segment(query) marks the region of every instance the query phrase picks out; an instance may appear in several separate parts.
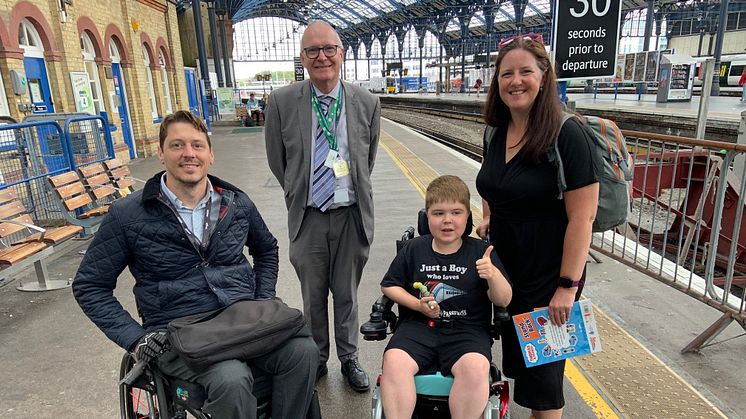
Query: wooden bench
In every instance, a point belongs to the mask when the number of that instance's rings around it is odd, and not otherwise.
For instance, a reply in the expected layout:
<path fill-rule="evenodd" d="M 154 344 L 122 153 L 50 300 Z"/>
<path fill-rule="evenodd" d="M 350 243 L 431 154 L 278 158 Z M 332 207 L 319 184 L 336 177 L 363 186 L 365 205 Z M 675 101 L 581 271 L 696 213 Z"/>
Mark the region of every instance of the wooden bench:
<path fill-rule="evenodd" d="M 104 216 L 108 211 L 108 204 L 99 202 L 93 199 L 92 195 L 83 183 L 77 172 L 70 171 L 57 175 L 47 177 L 50 192 L 64 217 L 69 224 L 82 227 L 85 235 L 95 233 Z M 110 191 L 117 191 L 112 187 L 107 188 L 95 188 L 102 190 L 98 193 L 104 194 Z"/>
<path fill-rule="evenodd" d="M 107 207 L 111 202 L 127 194 L 128 190 L 118 188 L 110 177 L 107 171 L 102 163 L 98 162 L 79 167 L 78 172 L 82 182 L 97 203 L 98 207 Z"/>
<path fill-rule="evenodd" d="M 82 227 L 76 226 L 69 226 L 47 229 L 35 225 L 15 191 L 11 187 L 0 191 L 0 278 L 4 280 L 14 275 L 20 270 L 33 264 L 35 268 L 37 277 L 37 283 L 20 284 L 17 288 L 24 291 L 40 291 L 64 288 L 70 285 L 68 281 L 58 280 L 49 280 L 45 260 L 54 250 L 54 246 L 75 237 L 82 231 Z"/>
<path fill-rule="evenodd" d="M 117 188 L 131 192 L 134 190 L 134 186 L 136 182 L 143 183 L 146 181 L 132 177 L 129 167 L 120 160 L 121 159 L 110 159 L 103 162 L 104 167 L 105 167 L 110 178 Z"/>

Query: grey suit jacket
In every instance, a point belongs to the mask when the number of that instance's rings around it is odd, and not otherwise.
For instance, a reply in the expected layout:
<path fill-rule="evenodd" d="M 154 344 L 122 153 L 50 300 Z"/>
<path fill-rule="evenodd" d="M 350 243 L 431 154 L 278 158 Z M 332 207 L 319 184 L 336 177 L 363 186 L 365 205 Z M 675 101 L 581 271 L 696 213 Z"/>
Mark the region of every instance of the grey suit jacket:
<path fill-rule="evenodd" d="M 297 237 L 304 217 L 309 191 L 310 161 L 313 148 L 311 134 L 312 129 L 310 80 L 306 80 L 276 90 L 270 95 L 265 112 L 265 142 L 269 167 L 283 189 L 288 213 L 288 223 L 289 237 L 291 241 Z M 380 103 L 379 99 L 358 86 L 343 81 L 345 95 L 344 102 L 346 117 L 350 158 L 350 171 L 364 230 L 369 244 L 373 242 L 374 230 L 374 214 L 370 176 L 374 165 L 380 133 Z"/>

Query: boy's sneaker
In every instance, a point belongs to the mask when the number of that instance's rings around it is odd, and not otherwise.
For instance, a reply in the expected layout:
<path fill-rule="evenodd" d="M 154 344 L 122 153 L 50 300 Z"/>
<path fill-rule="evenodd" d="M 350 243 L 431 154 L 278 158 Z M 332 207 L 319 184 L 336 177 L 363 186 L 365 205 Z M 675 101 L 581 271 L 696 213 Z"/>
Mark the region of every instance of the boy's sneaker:
<path fill-rule="evenodd" d="M 357 357 L 346 360 L 342 364 L 341 371 L 342 375 L 346 377 L 348 383 L 352 389 L 358 392 L 365 392 L 369 390 L 369 380 L 368 375 L 362 368 Z"/>

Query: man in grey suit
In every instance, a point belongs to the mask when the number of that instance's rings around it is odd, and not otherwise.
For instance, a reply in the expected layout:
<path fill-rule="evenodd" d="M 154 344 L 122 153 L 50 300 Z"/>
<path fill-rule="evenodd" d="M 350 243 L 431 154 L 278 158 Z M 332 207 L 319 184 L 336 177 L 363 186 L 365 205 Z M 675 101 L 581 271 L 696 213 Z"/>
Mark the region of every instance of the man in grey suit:
<path fill-rule="evenodd" d="M 301 60 L 311 79 L 279 89 L 271 94 L 265 113 L 265 138 L 269 167 L 284 190 L 287 208 L 290 245 L 290 259 L 300 280 L 305 314 L 321 354 L 317 378 L 326 374 L 329 355 L 328 298 L 330 289 L 333 296 L 334 330 L 337 353 L 342 365 L 342 373 L 354 390 L 363 392 L 369 389 L 369 377 L 358 362 L 357 346 L 358 336 L 357 290 L 373 238 L 374 224 L 371 177 L 379 139 L 380 119 L 380 102 L 377 98 L 357 86 L 340 81 L 340 70 L 344 55 L 339 36 L 327 22 L 316 21 L 309 24 L 301 40 Z"/>

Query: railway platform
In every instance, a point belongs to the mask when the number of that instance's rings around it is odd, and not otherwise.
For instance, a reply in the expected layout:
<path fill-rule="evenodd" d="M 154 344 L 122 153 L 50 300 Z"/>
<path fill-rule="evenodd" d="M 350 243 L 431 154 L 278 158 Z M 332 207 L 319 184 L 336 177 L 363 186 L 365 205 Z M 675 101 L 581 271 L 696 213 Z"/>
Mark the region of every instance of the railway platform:
<path fill-rule="evenodd" d="M 695 95 L 691 101 L 656 103 L 656 95 L 642 95 L 638 100 L 638 95 L 630 94 L 615 94 L 600 93 L 596 95 L 589 93 L 568 93 L 568 100 L 573 102 L 577 111 L 582 114 L 600 116 L 614 120 L 624 129 L 687 137 L 695 137 L 700 97 Z M 742 112 L 746 111 L 746 103 L 740 102 L 740 97 L 718 96 L 709 98 L 706 130 L 704 138 L 717 141 L 736 142 Z M 404 105 L 428 107 L 435 109 L 449 109 L 468 113 L 481 114 L 487 94 L 483 92 L 478 99 L 475 94 L 445 93 L 438 96 L 432 93 L 422 94 L 405 94 L 381 95 L 382 105 Z"/>
<path fill-rule="evenodd" d="M 589 261 L 585 296 L 595 304 L 604 351 L 569 362 L 566 371 L 566 418 L 742 418 L 746 409 L 746 365 L 739 359 L 746 350 L 746 341 L 739 326 L 733 324 L 718 336 L 718 341 L 694 353 L 680 353 L 681 348 L 722 313 L 612 259 L 599 255 L 600 263 Z M 18 292 L 14 282 L 0 287 L 0 392 L 0 418 L 54 418 L 65 417 L 112 418 L 118 415 L 117 380 L 122 350 L 109 341 L 81 312 L 68 289 L 36 294 Z M 378 285 L 395 253 L 395 241 L 406 227 L 415 224 L 417 210 L 424 206 L 424 189 L 431 179 L 441 174 L 454 174 L 463 178 L 472 190 L 472 209 L 476 219 L 481 218 L 481 205 L 474 184 L 479 164 L 400 125 L 384 120 L 377 160 L 372 180 L 376 212 L 376 237 L 359 291 L 359 311 L 361 322 L 367 319 L 371 305 L 380 293 Z M 212 141 L 216 159 L 211 172 L 244 189 L 255 202 L 281 247 L 278 295 L 293 307 L 302 307 L 298 280 L 289 262 L 286 215 L 282 191 L 267 167 L 262 128 L 247 129 L 219 126 L 214 129 Z M 330 373 L 319 381 L 318 387 L 323 417 L 329 419 L 365 418 L 370 416 L 370 394 L 355 394 L 345 383 L 333 353 L 329 365 Z M 82 240 L 71 244 L 61 256 L 49 262 L 49 270 L 54 279 L 72 279 L 88 241 Z M 379 371 L 385 342 L 367 342 L 360 340 L 361 362 L 373 378 Z M 131 274 L 127 271 L 122 274 L 115 293 L 128 311 L 135 313 Z M 133 177 L 145 178 L 162 169 L 154 157 L 132 163 Z M 529 412 L 511 403 L 512 419 L 528 419 Z M 499 343 L 492 347 L 495 358 L 500 359 Z"/>

